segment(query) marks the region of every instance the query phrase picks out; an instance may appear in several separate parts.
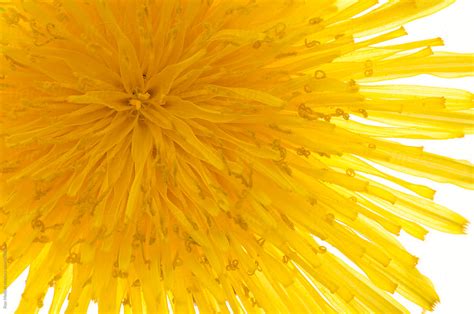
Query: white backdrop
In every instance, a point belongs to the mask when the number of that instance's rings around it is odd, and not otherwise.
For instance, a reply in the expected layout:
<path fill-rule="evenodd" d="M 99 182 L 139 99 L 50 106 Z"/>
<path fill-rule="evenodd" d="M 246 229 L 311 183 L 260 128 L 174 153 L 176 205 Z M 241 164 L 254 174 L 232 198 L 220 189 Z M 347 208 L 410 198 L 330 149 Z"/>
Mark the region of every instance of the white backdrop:
<path fill-rule="evenodd" d="M 435 309 L 434 314 L 467 314 L 474 313 L 474 228 L 471 224 L 468 230 L 468 235 L 449 235 L 434 231 L 430 232 L 425 241 L 416 240 L 402 234 L 402 241 L 411 251 L 420 258 L 419 269 L 433 281 L 441 298 L 441 302 Z M 441 12 L 421 20 L 411 22 L 405 26 L 410 36 L 405 36 L 401 41 L 441 37 L 445 40 L 445 47 L 436 47 L 435 50 L 441 50 L 463 52 L 474 52 L 474 42 L 472 33 L 474 29 L 473 15 L 474 11 L 474 0 L 458 0 L 455 4 Z M 439 184 L 406 175 L 399 175 L 404 178 L 408 178 L 418 183 L 426 184 L 437 190 L 435 198 L 437 202 L 450 208 L 462 214 L 474 223 L 474 192 L 464 190 L 448 184 Z M 431 141 L 403 141 L 411 145 L 424 146 L 426 151 L 445 155 L 459 159 L 468 160 L 474 164 L 474 135 L 464 138 L 439 142 Z M 447 80 L 423 76 L 402 80 L 409 83 L 425 85 L 460 87 L 474 92 L 474 78 L 467 78 Z M 7 310 L 3 309 L 4 295 L 0 296 L 0 313 L 13 313 L 20 299 L 27 273 L 25 271 L 7 291 Z M 413 313 L 422 313 L 419 308 L 400 298 L 398 299 Z M 51 288 L 44 301 L 45 306 L 39 313 L 46 313 L 52 297 Z M 89 313 L 97 313 L 97 305 L 91 305 Z"/>
<path fill-rule="evenodd" d="M 407 236 L 402 236 L 403 243 L 420 258 L 418 266 L 421 272 L 431 278 L 441 299 L 434 312 L 436 314 L 474 314 L 474 226 L 474 191 L 469 191 L 447 184 L 434 183 L 423 179 L 417 179 L 416 182 L 426 184 L 437 190 L 435 201 L 460 213 L 471 221 L 467 235 L 450 235 L 435 231 L 431 231 L 427 236 L 425 241 L 420 241 Z M 434 50 L 440 50 L 462 52 L 474 52 L 474 37 L 471 33 L 474 29 L 474 0 L 458 0 L 455 4 L 436 14 L 407 24 L 406 28 L 409 34 L 407 38 L 420 39 L 424 38 L 441 37 L 445 42 L 445 47 L 435 47 Z M 474 135 L 463 138 L 444 141 L 403 141 L 418 146 L 424 146 L 426 151 L 448 156 L 458 159 L 467 160 L 474 164 Z M 423 85 L 445 86 L 461 88 L 474 92 L 474 77 L 447 80 L 423 76 L 403 80 L 406 82 Z M 406 301 L 402 303 L 413 313 L 421 313 L 420 309 Z M 403 177 L 411 178 L 405 174 Z"/>

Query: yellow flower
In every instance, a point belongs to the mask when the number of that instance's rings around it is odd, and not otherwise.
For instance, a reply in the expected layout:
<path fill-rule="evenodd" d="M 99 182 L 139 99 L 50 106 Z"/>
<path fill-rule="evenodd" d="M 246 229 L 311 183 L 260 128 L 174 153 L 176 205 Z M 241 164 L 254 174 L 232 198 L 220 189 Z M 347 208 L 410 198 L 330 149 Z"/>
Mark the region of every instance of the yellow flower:
<path fill-rule="evenodd" d="M 7 270 L 0 262 L 0 273 L 7 274 L 8 285 L 29 266 L 29 276 L 17 313 L 33 313 L 41 304 L 48 287 L 55 287 L 50 313 L 57 313 L 68 296 L 67 313 L 85 313 L 91 300 L 97 302 L 100 313 L 118 313 L 122 305 L 126 313 L 193 313 L 196 306 L 201 313 L 262 313 L 402 313 L 408 311 L 391 296 L 394 292 L 430 311 L 439 299 L 430 281 L 416 269 L 417 258 L 405 250 L 396 237 L 402 231 L 422 240 L 430 228 L 461 234 L 468 223 L 463 217 L 431 201 L 435 191 L 376 170 L 367 161 L 416 175 L 473 189 L 473 165 L 392 142 L 386 138 L 417 138 L 442 139 L 460 137 L 473 130 L 472 94 L 459 89 L 368 84 L 394 78 L 428 74 L 449 78 L 473 74 L 473 55 L 435 52 L 430 47 L 443 45 L 440 38 L 397 44 L 383 43 L 407 34 L 401 24 L 438 11 L 454 1 L 436 0 L 392 0 L 376 8 L 376 0 L 73 0 L 37 1 L 1 1 L 0 42 L 1 151 L 0 242 L 8 255 Z M 388 180 L 414 192 L 408 194 L 375 182 L 367 174 Z M 331 253 L 333 246 L 359 267 L 358 271 Z M 383 122 L 383 127 L 364 122 L 369 120 Z"/>

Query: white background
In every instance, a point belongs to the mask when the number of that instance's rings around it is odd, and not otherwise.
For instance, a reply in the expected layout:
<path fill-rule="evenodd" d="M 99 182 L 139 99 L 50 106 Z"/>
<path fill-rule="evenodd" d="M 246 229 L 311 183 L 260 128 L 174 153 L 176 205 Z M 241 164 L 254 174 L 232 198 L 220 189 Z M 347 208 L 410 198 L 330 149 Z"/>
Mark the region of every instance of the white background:
<path fill-rule="evenodd" d="M 467 235 L 453 235 L 432 231 L 428 234 L 425 241 L 420 241 L 408 236 L 402 236 L 402 241 L 410 251 L 420 258 L 418 269 L 432 280 L 440 297 L 441 301 L 435 309 L 434 314 L 474 314 L 474 226 L 474 191 L 467 191 L 452 185 L 435 183 L 406 175 L 399 175 L 404 178 L 411 178 L 414 182 L 425 184 L 437 190 L 434 201 L 460 213 L 471 221 Z M 409 35 L 402 39 L 418 39 L 440 37 L 445 41 L 445 47 L 434 47 L 434 51 L 439 50 L 462 52 L 474 52 L 474 15 L 474 0 L 459 0 L 444 10 L 433 15 L 410 23 L 405 26 Z M 444 141 L 404 141 L 408 144 L 424 147 L 426 151 L 448 156 L 458 159 L 467 160 L 474 164 L 474 135 L 463 138 Z M 433 78 L 426 75 L 403 80 L 415 84 L 462 88 L 474 92 L 474 77 L 447 80 Z M 422 313 L 419 308 L 400 298 L 398 299 L 413 313 Z"/>
<path fill-rule="evenodd" d="M 421 241 L 402 235 L 402 241 L 410 251 L 420 258 L 419 267 L 420 271 L 432 279 L 442 302 L 435 309 L 434 314 L 467 314 L 474 313 L 474 228 L 471 224 L 468 230 L 468 235 L 451 235 L 433 231 L 429 233 L 425 241 Z M 474 24 L 474 0 L 458 0 L 455 4 L 436 14 L 410 23 L 405 26 L 410 36 L 405 36 L 402 40 L 431 38 L 440 36 L 445 42 L 445 47 L 435 47 L 434 50 L 441 50 L 463 52 L 474 52 L 474 42 L 473 38 Z M 448 184 L 440 184 L 402 174 L 400 176 L 429 186 L 437 190 L 435 201 L 452 209 L 462 214 L 474 223 L 474 192 L 464 190 Z M 474 136 L 469 136 L 464 138 L 445 141 L 404 141 L 408 144 L 419 146 L 424 146 L 426 151 L 442 154 L 459 159 L 468 160 L 474 164 Z M 446 86 L 461 88 L 474 92 L 474 78 L 467 78 L 446 80 L 422 76 L 403 80 L 406 82 L 423 85 Z M 3 294 L 0 298 L 0 313 L 13 313 L 20 299 L 26 277 L 25 271 L 8 290 L 7 300 L 8 304 L 7 310 L 3 310 Z M 398 299 L 413 313 L 421 313 L 420 308 L 400 298 Z M 39 313 L 47 313 L 48 306 L 51 301 L 52 293 L 51 288 L 45 299 L 45 306 Z M 96 313 L 97 305 L 90 306 L 89 313 Z"/>

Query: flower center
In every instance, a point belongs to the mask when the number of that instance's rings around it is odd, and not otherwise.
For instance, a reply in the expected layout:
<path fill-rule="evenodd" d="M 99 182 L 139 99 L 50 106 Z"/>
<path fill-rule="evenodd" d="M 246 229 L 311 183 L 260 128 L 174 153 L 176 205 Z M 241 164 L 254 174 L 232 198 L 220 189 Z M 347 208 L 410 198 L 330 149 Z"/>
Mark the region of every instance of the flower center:
<path fill-rule="evenodd" d="M 150 98 L 150 94 L 147 92 L 143 93 L 134 91 L 132 93 L 133 96 L 129 99 L 129 105 L 133 106 L 136 110 L 140 110 L 142 107 L 145 101 L 146 101 Z"/>

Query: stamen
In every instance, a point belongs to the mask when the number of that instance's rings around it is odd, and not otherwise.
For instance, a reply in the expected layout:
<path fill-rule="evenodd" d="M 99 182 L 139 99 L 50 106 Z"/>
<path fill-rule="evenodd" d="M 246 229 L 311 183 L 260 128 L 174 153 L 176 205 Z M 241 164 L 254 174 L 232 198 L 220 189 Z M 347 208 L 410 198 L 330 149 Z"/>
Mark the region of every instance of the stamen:
<path fill-rule="evenodd" d="M 313 17 L 315 18 L 311 18 L 309 21 L 310 26 L 311 25 L 315 25 L 320 23 L 322 22 L 322 18 L 318 17 Z"/>
<path fill-rule="evenodd" d="M 326 73 L 324 71 L 320 70 L 316 70 L 314 74 L 314 77 L 317 79 L 322 79 L 326 78 Z"/>

